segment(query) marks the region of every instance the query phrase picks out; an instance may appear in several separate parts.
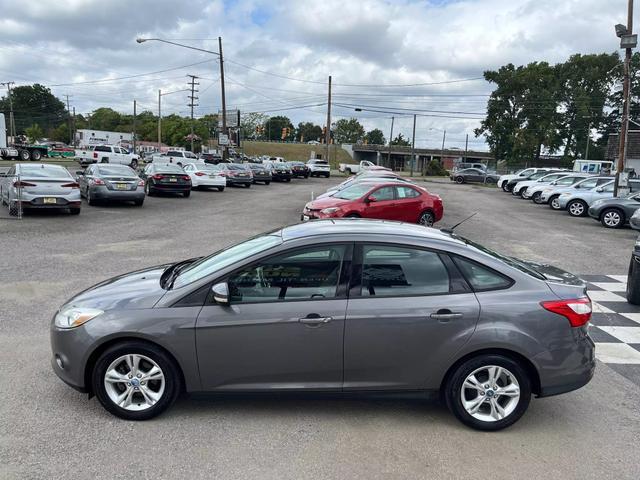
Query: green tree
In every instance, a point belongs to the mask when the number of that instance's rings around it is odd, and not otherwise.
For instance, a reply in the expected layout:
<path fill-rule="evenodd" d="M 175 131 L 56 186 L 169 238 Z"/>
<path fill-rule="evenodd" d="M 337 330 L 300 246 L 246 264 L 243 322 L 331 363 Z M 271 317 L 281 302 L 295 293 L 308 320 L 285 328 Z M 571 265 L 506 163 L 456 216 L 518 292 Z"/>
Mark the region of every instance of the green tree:
<path fill-rule="evenodd" d="M 340 119 L 332 125 L 332 129 L 334 136 L 334 141 L 339 144 L 354 144 L 363 139 L 365 135 L 365 130 L 356 118 L 352 118 L 348 119 Z"/>
<path fill-rule="evenodd" d="M 30 143 L 36 143 L 42 138 L 44 134 L 42 128 L 35 122 L 33 125 L 25 129 L 25 133 Z"/>
<path fill-rule="evenodd" d="M 282 140 L 282 128 L 290 128 L 292 134 L 284 140 L 290 140 L 293 138 L 294 130 L 293 125 L 288 117 L 284 116 L 276 116 L 274 117 L 270 117 L 265 123 L 265 136 L 270 140 Z"/>
<path fill-rule="evenodd" d="M 25 86 L 20 86 L 13 88 L 11 94 L 13 106 L 15 124 L 17 133 L 21 134 L 25 133 L 26 129 L 36 124 L 40 126 L 43 131 L 47 131 L 56 127 L 62 122 L 67 121 L 68 117 L 64 103 L 52 94 L 50 89 L 39 84 Z M 6 120 L 9 118 L 10 104 L 8 96 L 4 95 L 0 100 L 0 112 L 4 112 Z"/>
<path fill-rule="evenodd" d="M 122 131 L 123 121 L 123 116 L 118 112 L 110 108 L 102 107 L 104 108 L 99 108 L 92 113 L 90 117 L 90 128 L 95 130 L 114 131 Z M 121 130 L 117 130 L 119 126 Z"/>
<path fill-rule="evenodd" d="M 386 140 L 382 131 L 378 128 L 371 130 L 365 135 L 365 139 L 368 144 L 377 145 L 386 145 Z"/>
<path fill-rule="evenodd" d="M 404 138 L 401 132 L 396 137 L 396 138 L 391 141 L 391 145 L 406 146 L 411 146 L 411 142 Z"/>
<path fill-rule="evenodd" d="M 242 138 L 248 139 L 249 138 L 257 138 L 258 135 L 256 128 L 265 124 L 269 117 L 267 115 L 260 113 L 248 113 L 241 115 L 241 130 Z"/>
<path fill-rule="evenodd" d="M 322 128 L 318 125 L 311 122 L 300 122 L 297 128 L 295 133 L 296 137 L 299 141 L 310 141 L 314 140 L 319 141 L 321 140 L 322 132 Z"/>

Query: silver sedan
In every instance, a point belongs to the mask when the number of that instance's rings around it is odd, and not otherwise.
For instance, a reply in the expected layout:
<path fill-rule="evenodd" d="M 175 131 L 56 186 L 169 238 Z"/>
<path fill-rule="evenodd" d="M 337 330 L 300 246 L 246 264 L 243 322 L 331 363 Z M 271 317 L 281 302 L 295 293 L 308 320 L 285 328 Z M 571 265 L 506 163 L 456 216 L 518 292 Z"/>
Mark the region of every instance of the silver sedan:
<path fill-rule="evenodd" d="M 0 197 L 3 205 L 7 205 L 11 216 L 17 215 L 20 209 L 68 209 L 71 214 L 79 214 L 81 210 L 81 201 L 79 185 L 67 169 L 59 165 L 40 163 L 19 163 L 10 168 L 8 172 L 1 177 L 0 186 Z"/>

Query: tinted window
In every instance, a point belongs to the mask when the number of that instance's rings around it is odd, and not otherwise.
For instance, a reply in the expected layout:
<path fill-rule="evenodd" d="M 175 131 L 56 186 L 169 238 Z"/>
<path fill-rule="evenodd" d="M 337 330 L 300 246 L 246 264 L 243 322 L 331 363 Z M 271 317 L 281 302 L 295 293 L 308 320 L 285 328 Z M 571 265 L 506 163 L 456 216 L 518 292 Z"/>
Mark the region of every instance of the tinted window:
<path fill-rule="evenodd" d="M 95 146 L 93 150 L 97 152 L 111 152 L 111 147 L 103 146 Z"/>
<path fill-rule="evenodd" d="M 335 298 L 345 249 L 345 245 L 326 246 L 309 248 L 271 258 L 235 273 L 228 280 L 232 303 L 263 302 L 269 302 L 308 299 L 314 299 Z"/>
<path fill-rule="evenodd" d="M 458 257 L 454 257 L 454 261 L 468 282 L 475 291 L 491 290 L 507 288 L 512 284 L 511 280 L 505 277 L 489 268 L 469 260 Z"/>
<path fill-rule="evenodd" d="M 160 164 L 155 167 L 155 171 L 161 172 L 172 173 L 184 173 L 183 169 L 179 166 L 176 164 Z"/>
<path fill-rule="evenodd" d="M 371 185 L 352 185 L 337 193 L 333 197 L 337 198 L 349 200 L 353 200 L 357 199 L 361 197 L 365 194 L 371 189 Z"/>
<path fill-rule="evenodd" d="M 602 187 L 603 190 L 601 191 L 606 192 L 613 192 L 614 190 L 614 184 L 612 183 L 607 185 L 606 185 Z"/>
<path fill-rule="evenodd" d="M 63 167 L 54 165 L 21 165 L 19 173 L 22 176 L 33 178 L 64 178 L 71 177 L 70 173 Z"/>
<path fill-rule="evenodd" d="M 112 175 L 130 175 L 135 176 L 136 174 L 134 170 L 127 166 L 121 165 L 114 165 L 104 166 L 104 164 L 100 164 L 102 165 L 98 168 L 98 174 L 107 176 Z"/>
<path fill-rule="evenodd" d="M 394 187 L 382 187 L 372 192 L 370 196 L 375 197 L 377 201 L 386 201 L 394 199 Z"/>
<path fill-rule="evenodd" d="M 368 245 L 363 249 L 362 296 L 390 296 L 447 294 L 450 290 L 450 284 L 448 272 L 437 254 L 429 251 L 401 247 Z"/>
<path fill-rule="evenodd" d="M 419 196 L 420 194 L 419 192 L 409 187 L 395 187 L 397 194 L 397 198 L 400 199 L 411 198 L 415 198 Z"/>

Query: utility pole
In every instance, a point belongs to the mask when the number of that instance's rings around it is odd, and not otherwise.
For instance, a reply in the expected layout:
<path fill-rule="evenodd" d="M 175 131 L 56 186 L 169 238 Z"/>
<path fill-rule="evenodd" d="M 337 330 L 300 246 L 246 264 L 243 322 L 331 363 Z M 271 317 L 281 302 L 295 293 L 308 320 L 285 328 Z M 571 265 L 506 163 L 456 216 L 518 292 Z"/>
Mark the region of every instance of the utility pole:
<path fill-rule="evenodd" d="M 76 120 L 75 122 L 76 117 L 76 113 L 75 106 L 73 107 L 72 126 L 72 136 L 73 142 L 72 144 L 75 148 L 76 140 L 75 134 L 76 130 Z"/>
<path fill-rule="evenodd" d="M 186 75 L 192 79 L 189 83 L 191 91 L 191 95 L 188 96 L 190 103 L 186 106 L 190 106 L 191 128 L 191 133 L 190 140 L 191 152 L 194 152 L 194 107 L 198 105 L 196 102 L 198 99 L 198 97 L 194 95 L 199 91 L 194 87 L 200 84 L 195 81 L 198 77 L 193 75 Z"/>
<path fill-rule="evenodd" d="M 15 142 L 15 138 L 16 132 L 15 125 L 13 108 L 11 90 L 11 85 L 16 84 L 12 81 L 7 82 L 0 82 L 0 85 L 6 86 L 8 91 L 8 97 L 10 109 L 9 116 L 9 133 L 12 138 L 12 142 Z"/>
<path fill-rule="evenodd" d="M 392 143 L 393 135 L 394 121 L 395 117 L 393 116 L 392 115 L 391 120 L 392 120 L 391 125 L 389 142 L 388 155 L 388 167 L 393 169 L 392 165 L 391 164 L 391 155 Z"/>
<path fill-rule="evenodd" d="M 135 154 L 137 153 L 136 148 L 136 135 L 137 137 L 136 131 L 137 111 L 137 103 L 135 99 L 134 98 L 133 105 L 133 153 Z"/>
<path fill-rule="evenodd" d="M 67 97 L 66 98 L 67 109 L 68 115 L 68 119 L 69 139 L 70 146 L 73 142 L 72 121 L 70 106 L 69 100 L 69 96 L 68 94 L 63 96 Z"/>
<path fill-rule="evenodd" d="M 218 38 L 219 44 L 219 52 L 220 73 L 221 89 L 222 119 L 222 133 L 228 136 L 226 118 L 226 103 L 225 86 L 224 67 L 223 56 L 222 41 L 221 37 Z M 225 144 L 222 149 L 222 154 L 223 160 L 226 160 L 228 152 Z"/>
<path fill-rule="evenodd" d="M 591 121 L 590 119 L 588 125 L 586 143 L 585 160 L 588 160 L 589 158 L 590 135 L 591 125 Z"/>
<path fill-rule="evenodd" d="M 441 164 L 444 164 L 444 154 L 445 146 L 446 134 L 446 130 L 444 130 L 443 133 L 442 147 L 441 154 Z"/>
<path fill-rule="evenodd" d="M 468 148 L 468 143 L 469 137 L 467 133 L 466 135 L 465 146 L 465 150 L 464 157 L 463 161 L 466 162 L 467 158 Z"/>
<path fill-rule="evenodd" d="M 623 111 L 620 135 L 619 150 L 614 187 L 614 197 L 617 197 L 619 192 L 620 175 L 624 170 L 626 155 L 626 144 L 627 140 L 629 116 L 630 76 L 630 65 L 632 54 L 632 49 L 630 45 L 625 48 L 624 72 L 623 93 Z M 628 0 L 628 12 L 627 25 L 625 35 L 619 36 L 624 43 L 625 37 L 632 36 L 633 26 L 633 0 Z"/>
<path fill-rule="evenodd" d="M 410 172 L 410 176 L 413 176 L 414 169 L 415 163 L 415 146 L 416 124 L 416 120 L 417 116 L 415 113 L 413 116 L 413 125 L 412 142 L 411 163 Z"/>
<path fill-rule="evenodd" d="M 325 136 L 326 150 L 326 156 L 327 162 L 329 162 L 331 133 L 331 98 L 332 78 L 330 75 L 328 78 L 328 92 L 327 115 L 327 119 Z"/>
<path fill-rule="evenodd" d="M 161 150 L 161 90 L 159 90 L 158 93 L 158 142 L 157 146 L 159 154 Z"/>

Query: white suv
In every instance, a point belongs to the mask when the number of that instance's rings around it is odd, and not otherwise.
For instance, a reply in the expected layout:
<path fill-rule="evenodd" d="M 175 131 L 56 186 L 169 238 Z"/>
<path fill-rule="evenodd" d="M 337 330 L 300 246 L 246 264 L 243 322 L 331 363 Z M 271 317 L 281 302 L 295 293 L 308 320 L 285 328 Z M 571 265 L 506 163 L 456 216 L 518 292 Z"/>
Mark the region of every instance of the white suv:
<path fill-rule="evenodd" d="M 310 176 L 323 176 L 329 179 L 330 175 L 330 166 L 326 160 L 316 159 L 311 159 L 307 162 L 310 172 Z"/>

